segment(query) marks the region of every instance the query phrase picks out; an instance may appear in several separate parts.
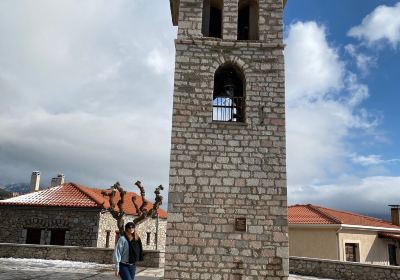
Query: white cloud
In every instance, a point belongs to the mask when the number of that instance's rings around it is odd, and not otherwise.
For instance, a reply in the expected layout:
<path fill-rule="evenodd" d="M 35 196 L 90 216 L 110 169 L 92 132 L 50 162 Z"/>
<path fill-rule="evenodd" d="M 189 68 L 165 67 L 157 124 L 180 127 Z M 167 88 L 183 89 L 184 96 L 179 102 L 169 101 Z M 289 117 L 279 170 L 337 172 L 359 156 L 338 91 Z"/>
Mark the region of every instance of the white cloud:
<path fill-rule="evenodd" d="M 345 49 L 349 55 L 355 59 L 357 67 L 364 75 L 368 74 L 369 70 L 372 66 L 376 66 L 376 57 L 370 56 L 365 54 L 358 51 L 356 46 L 352 44 L 345 45 Z"/>
<path fill-rule="evenodd" d="M 345 103 L 344 104 L 351 108 L 355 108 L 356 106 L 360 105 L 362 101 L 363 101 L 369 97 L 369 91 L 368 87 L 364 84 L 361 84 L 358 80 L 358 79 L 357 75 L 351 72 L 347 72 L 346 75 L 344 82 L 346 84 L 347 96 L 341 100 Z M 358 121 L 358 126 L 363 126 L 367 125 L 369 127 L 371 123 L 363 121 L 359 122 Z"/>
<path fill-rule="evenodd" d="M 148 66 L 144 58 L 148 57 L 154 46 L 163 46 L 162 62 L 172 64 L 174 59 L 174 46 L 173 39 L 175 31 L 170 22 L 170 15 L 164 11 L 169 9 L 168 5 L 138 5 L 137 1 L 123 0 L 113 4 L 103 0 L 89 0 L 82 4 L 77 1 L 61 0 L 57 2 L 46 0 L 39 0 L 34 3 L 24 1 L 22 5 L 12 1 L 0 1 L 0 36 L 9 40 L 2 40 L 0 47 L 2 58 L 0 66 L 0 80 L 3 72 L 9 77 L 13 77 L 14 81 L 8 83 L 9 88 L 14 88 L 16 94 L 5 94 L 12 103 L 18 104 L 13 110 L 25 110 L 34 107 L 53 111 L 88 110 L 104 113 L 113 110 L 125 110 L 137 104 L 147 105 L 154 99 L 152 95 L 159 94 L 156 99 L 167 104 L 171 95 L 157 93 L 167 89 L 172 94 L 172 74 L 157 76 L 142 70 Z M 156 16 L 150 20 L 145 17 L 151 11 Z M 0 109 L 9 103 L 3 98 Z M 119 106 L 101 106 L 111 102 Z M 159 36 L 151 36 L 147 34 L 163 34 Z M 133 94 L 132 89 L 140 92 Z"/>
<path fill-rule="evenodd" d="M 352 154 L 351 157 L 352 161 L 357 164 L 359 164 L 365 166 L 376 165 L 380 165 L 392 163 L 396 163 L 400 162 L 400 159 L 383 159 L 381 155 L 362 155 Z"/>
<path fill-rule="evenodd" d="M 288 193 L 289 199 L 289 203 L 308 203 L 356 212 L 361 212 L 365 214 L 372 214 L 382 216 L 390 216 L 390 211 L 389 204 L 399 204 L 400 198 L 400 193 L 397 188 L 400 184 L 400 177 L 377 176 L 360 179 L 349 178 L 333 185 L 303 185 L 291 186 Z"/>
<path fill-rule="evenodd" d="M 146 59 L 147 64 L 155 73 L 160 75 L 163 74 L 173 73 L 174 69 L 174 65 L 173 60 L 169 59 L 172 55 L 171 56 L 171 51 L 167 49 L 154 49 L 148 54 L 147 61 Z"/>
<path fill-rule="evenodd" d="M 169 151 L 169 121 L 161 116 L 145 120 L 140 116 L 141 112 L 123 113 L 105 117 L 79 112 L 60 114 L 50 114 L 44 111 L 32 111 L 19 118 L 0 118 L 0 131 L 8 131 L 0 135 L 0 157 L 9 159 L 0 163 L 0 168 L 4 177 L 11 179 L 16 176 L 13 172 L 14 165 L 19 167 L 19 175 L 28 178 L 33 165 L 43 171 L 44 178 L 49 184 L 49 178 L 59 172 L 64 172 L 67 179 L 84 184 L 92 184 L 99 187 L 106 187 L 118 180 L 126 186 L 132 185 L 133 180 L 140 179 L 149 187 L 154 187 L 159 183 L 167 184 L 168 171 Z"/>
<path fill-rule="evenodd" d="M 0 2 L 0 61 L 0 132 L 0 184 L 29 181 L 30 172 L 35 169 L 41 170 L 44 182 L 59 172 L 65 173 L 66 179 L 93 186 L 108 186 L 119 180 L 125 185 L 131 185 L 132 181 L 138 179 L 151 189 L 158 184 L 168 185 L 168 171 L 170 136 L 170 123 L 172 110 L 173 72 L 167 65 L 173 65 L 176 30 L 171 23 L 168 3 L 160 0 L 157 4 L 142 0 L 123 0 L 112 2 L 105 0 L 58 0 L 17 1 L 5 0 Z M 157 71 L 149 71 L 146 58 L 152 56 L 152 50 L 160 51 L 158 58 L 153 61 Z"/>
<path fill-rule="evenodd" d="M 400 41 L 400 3 L 398 3 L 391 7 L 383 5 L 379 6 L 371 13 L 365 17 L 360 25 L 354 27 L 349 30 L 348 35 L 354 37 L 363 41 L 369 45 L 373 45 L 382 41 L 386 41 L 390 43 L 393 47 L 397 47 L 397 46 Z"/>
<path fill-rule="evenodd" d="M 318 182 L 325 179 L 331 173 L 336 173 L 343 168 L 343 159 L 345 152 L 345 148 L 341 140 L 347 134 L 346 121 L 348 112 L 344 111 L 339 104 L 332 102 L 318 102 L 314 103 L 305 103 L 301 105 L 287 108 L 287 143 L 288 181 L 289 185 L 300 183 L 309 184 Z"/>
<path fill-rule="evenodd" d="M 288 181 L 289 185 L 321 183 L 335 177 L 347 168 L 347 155 L 350 147 L 346 141 L 355 129 L 370 131 L 378 124 L 367 111 L 359 109 L 360 103 L 368 97 L 368 87 L 360 83 L 356 75 L 345 70 L 345 64 L 340 58 L 336 49 L 329 45 L 326 36 L 326 28 L 314 22 L 299 22 L 290 26 L 286 43 L 285 53 L 287 93 L 287 141 Z"/>
<path fill-rule="evenodd" d="M 327 43 L 325 28 L 314 22 L 298 22 L 289 26 L 289 33 L 286 39 L 285 57 L 287 64 L 285 69 L 286 73 L 286 98 L 289 103 L 299 100 L 310 99 L 319 99 L 324 97 L 330 93 L 340 90 L 343 86 L 344 63 L 339 60 L 338 52 Z"/>
<path fill-rule="evenodd" d="M 367 139 L 374 141 L 381 118 L 362 107 L 362 103 L 369 97 L 369 88 L 360 82 L 358 75 L 346 69 L 347 63 L 339 56 L 339 52 L 328 41 L 325 27 L 313 22 L 300 22 L 289 26 L 285 52 L 286 57 L 287 105 L 287 153 L 288 193 L 289 203 L 309 203 L 373 215 L 388 216 L 390 212 L 387 205 L 400 202 L 398 188 L 400 177 L 381 176 L 389 172 L 384 168 L 388 164 L 397 164 L 399 159 L 385 159 L 379 155 L 358 155 L 354 150 L 354 140 L 358 137 L 368 135 Z M 358 60 L 359 67 L 371 67 L 372 60 L 365 57 Z M 348 44 L 347 51 L 356 58 L 360 56 L 355 47 Z"/>

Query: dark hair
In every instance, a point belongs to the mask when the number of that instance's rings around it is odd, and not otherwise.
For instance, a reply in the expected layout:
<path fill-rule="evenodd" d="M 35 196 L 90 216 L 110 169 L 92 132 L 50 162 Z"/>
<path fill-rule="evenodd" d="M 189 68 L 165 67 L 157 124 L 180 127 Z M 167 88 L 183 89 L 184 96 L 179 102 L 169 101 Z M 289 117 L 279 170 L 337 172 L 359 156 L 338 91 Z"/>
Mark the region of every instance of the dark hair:
<path fill-rule="evenodd" d="M 127 230 L 129 228 L 135 228 L 136 227 L 135 223 L 131 222 L 128 222 L 125 226 L 125 230 Z"/>

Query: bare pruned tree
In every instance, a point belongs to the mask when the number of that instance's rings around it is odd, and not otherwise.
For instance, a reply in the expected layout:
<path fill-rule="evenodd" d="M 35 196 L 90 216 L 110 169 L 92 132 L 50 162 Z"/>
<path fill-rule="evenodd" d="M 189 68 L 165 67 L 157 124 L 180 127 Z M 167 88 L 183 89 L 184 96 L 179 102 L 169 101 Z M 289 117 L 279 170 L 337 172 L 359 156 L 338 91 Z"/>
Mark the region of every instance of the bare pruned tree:
<path fill-rule="evenodd" d="M 125 201 L 126 191 L 121 187 L 119 182 L 116 182 L 110 189 L 101 192 L 104 197 L 108 197 L 109 207 L 105 207 L 111 214 L 115 220 L 116 219 L 118 228 L 121 233 L 124 231 L 124 218 L 126 214 L 123 208 Z M 162 190 L 164 189 L 162 185 L 158 186 L 154 191 L 155 195 L 155 202 L 152 208 L 148 209 L 148 203 L 145 197 L 145 191 L 143 186 L 139 180 L 135 184 L 139 189 L 142 202 L 140 206 L 137 203 L 136 196 L 132 196 L 131 202 L 136 210 L 137 216 L 132 223 L 139 224 L 149 218 L 156 218 L 158 213 L 158 209 L 162 204 L 163 197 L 160 195 Z M 117 193 L 119 193 L 119 198 L 116 206 L 115 204 L 115 198 Z"/>

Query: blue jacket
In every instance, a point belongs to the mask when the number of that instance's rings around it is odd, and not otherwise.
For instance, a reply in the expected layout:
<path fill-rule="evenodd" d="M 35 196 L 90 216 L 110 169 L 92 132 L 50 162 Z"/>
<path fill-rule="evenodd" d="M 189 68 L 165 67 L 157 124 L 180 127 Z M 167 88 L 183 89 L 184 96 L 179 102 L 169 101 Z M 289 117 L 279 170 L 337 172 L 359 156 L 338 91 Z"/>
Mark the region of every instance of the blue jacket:
<path fill-rule="evenodd" d="M 119 263 L 121 262 L 128 263 L 129 261 L 129 242 L 123 234 L 119 239 L 115 247 L 113 255 L 113 261 L 115 264 L 115 269 L 118 273 L 119 271 Z M 143 256 L 142 247 L 141 249 L 140 256 L 138 256 L 139 260 L 143 260 Z M 141 242 L 139 238 L 139 240 L 141 246 Z"/>
<path fill-rule="evenodd" d="M 128 241 L 125 236 L 121 235 L 115 247 L 113 255 L 113 261 L 115 264 L 115 269 L 118 273 L 119 271 L 119 263 L 122 262 L 128 263 L 129 261 L 129 246 Z"/>

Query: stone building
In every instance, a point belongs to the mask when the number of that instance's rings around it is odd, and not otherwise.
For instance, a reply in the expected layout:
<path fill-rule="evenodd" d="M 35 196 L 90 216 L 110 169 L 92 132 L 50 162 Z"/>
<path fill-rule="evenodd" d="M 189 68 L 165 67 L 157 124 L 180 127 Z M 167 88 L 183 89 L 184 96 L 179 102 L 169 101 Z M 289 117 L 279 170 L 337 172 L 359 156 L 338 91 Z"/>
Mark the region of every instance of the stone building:
<path fill-rule="evenodd" d="M 56 245 L 77 246 L 107 248 L 113 248 L 119 235 L 118 229 L 115 220 L 107 210 L 109 203 L 102 195 L 100 189 L 94 189 L 72 183 L 66 183 L 61 185 L 0 201 L 0 243 L 10 243 Z M 145 250 L 164 250 L 167 212 L 159 208 L 159 218 L 147 220 L 138 226 L 138 230 L 142 239 Z M 141 197 L 132 192 L 127 192 L 123 208 L 127 215 L 125 222 L 130 221 L 137 217 L 137 213 L 131 202 L 131 198 L 135 196 L 140 206 L 142 200 Z M 153 207 L 150 202 L 147 207 Z M 118 194 L 114 200 L 119 199 Z"/>
<path fill-rule="evenodd" d="M 178 26 L 178 35 L 175 42 L 176 54 L 170 168 L 170 179 L 165 274 L 165 279 L 288 279 L 288 242 L 285 147 L 285 115 L 283 37 L 282 15 L 284 3 L 280 0 L 171 0 L 171 11 L 173 24 Z"/>

